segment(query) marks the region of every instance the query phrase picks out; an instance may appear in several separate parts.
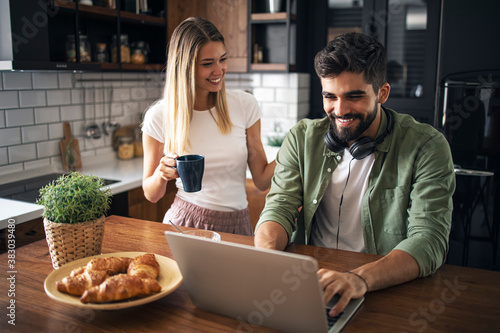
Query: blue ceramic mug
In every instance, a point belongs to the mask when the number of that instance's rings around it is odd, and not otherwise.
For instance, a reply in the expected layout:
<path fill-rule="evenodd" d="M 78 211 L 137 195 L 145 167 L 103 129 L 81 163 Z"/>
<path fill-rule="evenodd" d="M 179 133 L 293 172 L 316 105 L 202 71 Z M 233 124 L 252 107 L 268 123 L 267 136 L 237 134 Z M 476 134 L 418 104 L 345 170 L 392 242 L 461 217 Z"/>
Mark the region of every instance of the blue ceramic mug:
<path fill-rule="evenodd" d="M 183 155 L 176 158 L 177 168 L 180 177 L 183 184 L 184 190 L 186 192 L 196 192 L 201 190 L 202 186 L 202 181 L 204 170 L 204 156 L 200 155 Z"/>

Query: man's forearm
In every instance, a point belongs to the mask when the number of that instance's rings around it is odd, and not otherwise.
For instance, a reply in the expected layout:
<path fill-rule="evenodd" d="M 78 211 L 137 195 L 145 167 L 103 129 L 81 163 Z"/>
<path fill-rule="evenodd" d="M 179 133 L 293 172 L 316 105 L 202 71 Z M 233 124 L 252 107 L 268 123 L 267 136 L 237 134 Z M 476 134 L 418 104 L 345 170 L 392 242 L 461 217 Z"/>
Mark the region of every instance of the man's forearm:
<path fill-rule="evenodd" d="M 275 222 L 271 221 L 267 221 L 260 225 L 255 234 L 254 243 L 256 247 L 280 250 L 284 250 L 288 243 L 288 236 L 284 228 L 279 224 Z"/>
<path fill-rule="evenodd" d="M 364 278 L 368 285 L 370 291 L 381 289 L 413 280 L 419 276 L 419 268 L 417 263 L 413 257 L 404 251 L 398 250 L 394 250 L 382 258 L 376 261 L 359 267 L 351 271 Z"/>

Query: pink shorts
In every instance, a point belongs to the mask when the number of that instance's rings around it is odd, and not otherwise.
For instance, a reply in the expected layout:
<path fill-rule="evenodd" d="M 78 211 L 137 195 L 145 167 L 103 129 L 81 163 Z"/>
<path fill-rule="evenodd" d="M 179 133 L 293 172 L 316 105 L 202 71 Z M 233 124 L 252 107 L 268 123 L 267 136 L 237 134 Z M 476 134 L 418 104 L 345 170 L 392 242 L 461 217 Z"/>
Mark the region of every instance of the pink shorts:
<path fill-rule="evenodd" d="M 253 234 L 248 207 L 244 209 L 236 211 L 220 211 L 208 209 L 192 204 L 183 200 L 176 196 L 173 203 L 165 215 L 163 223 L 169 223 L 169 220 L 177 226 L 181 226 L 238 234 L 252 236 Z"/>

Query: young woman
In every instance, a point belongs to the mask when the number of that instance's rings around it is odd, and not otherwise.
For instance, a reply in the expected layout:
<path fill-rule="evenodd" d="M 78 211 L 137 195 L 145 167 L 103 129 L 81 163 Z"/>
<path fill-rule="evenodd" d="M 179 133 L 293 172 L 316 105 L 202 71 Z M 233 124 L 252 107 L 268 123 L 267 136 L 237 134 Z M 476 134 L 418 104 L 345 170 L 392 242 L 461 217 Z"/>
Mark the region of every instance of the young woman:
<path fill-rule="evenodd" d="M 144 164 L 143 177 L 143 188 L 146 198 L 152 202 L 157 202 L 165 194 L 167 182 L 175 179 L 178 191 L 173 204 L 164 216 L 164 223 L 171 222 L 178 225 L 248 235 L 253 235 L 245 192 L 246 169 L 248 165 L 255 184 L 261 190 L 269 189 L 276 162 L 268 163 L 260 138 L 260 123 L 261 111 L 255 98 L 249 93 L 235 90 L 225 92 L 224 78 L 227 68 L 227 57 L 223 36 L 212 23 L 202 18 L 188 18 L 174 30 L 169 46 L 164 96 L 146 112 L 143 125 Z M 201 192 L 185 192 L 175 166 L 177 156 L 191 153 L 205 156 L 205 167 Z"/>

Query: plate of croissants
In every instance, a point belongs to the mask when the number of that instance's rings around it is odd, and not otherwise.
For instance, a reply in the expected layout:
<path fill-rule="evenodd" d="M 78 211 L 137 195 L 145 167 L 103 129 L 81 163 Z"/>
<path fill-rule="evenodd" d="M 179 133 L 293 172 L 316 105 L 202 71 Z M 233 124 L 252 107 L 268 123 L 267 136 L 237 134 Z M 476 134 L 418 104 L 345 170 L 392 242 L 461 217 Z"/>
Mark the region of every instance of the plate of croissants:
<path fill-rule="evenodd" d="M 88 257 L 65 264 L 48 275 L 45 281 L 44 286 L 47 295 L 53 299 L 65 303 L 82 307 L 106 310 L 112 310 L 132 307 L 148 303 L 159 299 L 169 294 L 179 287 L 182 282 L 182 276 L 176 262 L 169 258 L 157 254 L 141 252 L 119 252 Z"/>

